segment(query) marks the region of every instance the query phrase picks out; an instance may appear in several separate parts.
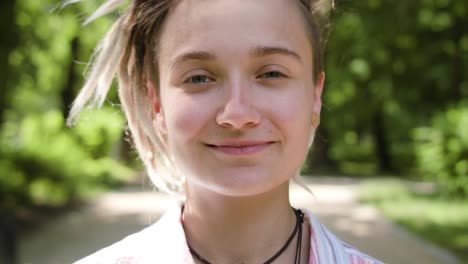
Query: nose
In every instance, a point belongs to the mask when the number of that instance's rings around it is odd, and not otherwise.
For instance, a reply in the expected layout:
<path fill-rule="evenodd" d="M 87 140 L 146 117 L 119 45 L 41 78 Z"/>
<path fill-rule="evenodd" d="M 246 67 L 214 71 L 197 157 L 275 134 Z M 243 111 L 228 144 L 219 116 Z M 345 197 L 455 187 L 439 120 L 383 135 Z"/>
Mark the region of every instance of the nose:
<path fill-rule="evenodd" d="M 220 126 L 228 128 L 239 129 L 256 126 L 261 121 L 261 115 L 257 108 L 250 102 L 255 102 L 255 98 L 251 96 L 251 90 L 247 82 L 238 82 L 228 85 L 231 87 L 225 87 L 226 97 L 225 102 L 216 117 L 216 121 Z"/>

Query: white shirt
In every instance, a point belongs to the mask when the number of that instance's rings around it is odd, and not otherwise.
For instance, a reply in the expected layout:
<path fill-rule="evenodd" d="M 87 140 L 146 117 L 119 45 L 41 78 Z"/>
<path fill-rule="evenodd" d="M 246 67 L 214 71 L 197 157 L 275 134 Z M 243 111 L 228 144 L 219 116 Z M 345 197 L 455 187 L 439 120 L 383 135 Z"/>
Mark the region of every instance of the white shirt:
<path fill-rule="evenodd" d="M 195 264 L 188 247 L 181 219 L 181 203 L 172 207 L 154 224 L 146 228 L 139 232 L 129 236 L 120 241 L 85 258 L 74 263 L 76 264 L 155 264 L 159 263 L 182 264 Z M 304 216 L 310 224 L 310 245 L 309 264 L 378 264 L 382 262 L 366 255 L 345 243 L 340 240 L 325 227 L 318 220 L 309 210 L 300 209 L 304 212 Z"/>

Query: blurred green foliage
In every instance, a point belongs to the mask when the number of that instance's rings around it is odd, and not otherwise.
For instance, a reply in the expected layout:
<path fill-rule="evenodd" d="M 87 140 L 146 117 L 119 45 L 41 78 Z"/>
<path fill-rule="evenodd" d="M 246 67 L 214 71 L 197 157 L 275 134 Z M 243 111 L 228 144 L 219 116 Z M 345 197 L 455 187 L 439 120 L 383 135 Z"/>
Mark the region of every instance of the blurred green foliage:
<path fill-rule="evenodd" d="M 86 65 L 78 61 L 87 61 L 96 43 L 111 24 L 111 18 L 103 19 L 85 28 L 80 25 L 86 15 L 91 13 L 99 4 L 93 1 L 85 1 L 81 4 L 52 12 L 57 2 L 53 1 L 17 0 L 15 4 L 15 20 L 13 25 L 18 44 L 10 50 L 8 58 L 8 72 L 2 72 L 2 78 L 9 78 L 8 86 L 1 92 L 6 98 L 6 105 L 0 112 L 3 121 L 0 128 L 0 208 L 8 210 L 34 206 L 61 206 L 123 181 L 134 175 L 133 171 L 121 161 L 120 148 L 124 142 L 122 138 L 125 122 L 120 109 L 110 104 L 102 109 L 84 113 L 76 127 L 69 128 L 64 124 L 69 106 L 83 81 L 82 74 Z"/>
<path fill-rule="evenodd" d="M 24 118 L 19 125 L 6 126 L 1 136 L 2 156 L 7 158 L 1 160 L 0 167 L 0 173 L 6 177 L 0 177 L 0 185 L 7 196 L 1 198 L 2 206 L 13 207 L 20 205 L 62 205 L 74 198 L 82 197 L 102 186 L 112 184 L 131 175 L 131 171 L 117 161 L 109 157 L 109 151 L 115 143 L 119 141 L 123 124 L 123 120 L 121 116 L 104 109 L 93 113 L 89 121 L 81 122 L 74 130 L 66 129 L 64 125 L 64 119 L 61 112 L 52 110 L 44 113 L 36 114 L 31 114 Z"/>
<path fill-rule="evenodd" d="M 324 108 L 322 114 L 322 126 L 315 143 L 327 151 L 328 162 L 345 174 L 366 175 L 393 174 L 437 181 L 451 195 L 468 197 L 466 189 L 468 184 L 466 135 L 468 130 L 466 106 L 468 95 L 468 20 L 468 2 L 464 0 L 427 0 L 405 1 L 375 0 L 353 1 L 336 1 L 337 7 L 326 57 L 327 82 L 324 92 Z M 320 157 L 315 164 L 313 155 L 306 167 L 309 173 L 323 162 L 319 151 L 313 154 Z"/>
<path fill-rule="evenodd" d="M 431 126 L 415 129 L 414 134 L 416 148 L 417 164 L 421 174 L 428 180 L 434 180 L 440 183 L 445 194 L 450 194 L 464 197 L 468 197 L 468 104 L 464 103 L 459 106 L 451 108 L 434 116 Z"/>

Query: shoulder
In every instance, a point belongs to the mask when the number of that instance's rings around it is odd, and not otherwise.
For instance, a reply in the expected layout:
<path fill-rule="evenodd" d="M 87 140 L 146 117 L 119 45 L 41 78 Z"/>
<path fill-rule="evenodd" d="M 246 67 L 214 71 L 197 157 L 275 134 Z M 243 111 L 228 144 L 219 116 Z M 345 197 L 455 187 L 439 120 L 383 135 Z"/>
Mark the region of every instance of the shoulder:
<path fill-rule="evenodd" d="M 167 263 L 179 258 L 181 259 L 176 263 L 187 263 L 183 260 L 190 255 L 185 239 L 183 228 L 180 221 L 180 206 L 173 206 L 154 224 L 137 233 L 131 235 L 118 242 L 76 262 L 74 264 L 128 264 L 161 263 Z"/>
<path fill-rule="evenodd" d="M 382 264 L 383 262 L 372 257 L 366 254 L 347 244 L 343 242 L 342 242 L 348 257 L 349 261 L 349 263 L 354 264 L 354 263 L 359 264 L 357 263 L 368 264 Z"/>
<path fill-rule="evenodd" d="M 311 258 L 315 258 L 315 263 L 346 263 L 355 264 L 353 263 L 372 264 L 381 264 L 382 262 L 364 253 L 344 242 L 337 237 L 323 225 L 319 221 L 309 210 L 303 210 L 310 224 L 311 230 L 311 243 L 310 254 Z M 312 260 L 311 263 L 314 263 Z"/>

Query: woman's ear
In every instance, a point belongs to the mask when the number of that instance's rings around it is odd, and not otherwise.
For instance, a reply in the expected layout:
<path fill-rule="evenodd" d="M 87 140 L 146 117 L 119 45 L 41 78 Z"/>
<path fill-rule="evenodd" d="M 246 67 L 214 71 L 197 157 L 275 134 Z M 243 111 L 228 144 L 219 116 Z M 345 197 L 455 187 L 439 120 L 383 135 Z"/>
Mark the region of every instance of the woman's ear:
<path fill-rule="evenodd" d="M 322 71 L 319 75 L 317 80 L 316 81 L 315 86 L 313 90 L 313 94 L 312 125 L 316 128 L 317 128 L 320 122 L 320 115 L 322 104 L 321 98 L 323 90 L 325 78 L 325 73 Z"/>
<path fill-rule="evenodd" d="M 148 95 L 150 98 L 151 104 L 151 108 L 154 114 L 160 112 L 161 108 L 160 101 L 158 97 L 157 99 L 156 92 L 156 88 L 153 83 L 152 81 L 147 81 L 147 85 Z"/>
<path fill-rule="evenodd" d="M 320 114 L 322 103 L 321 98 L 323 90 L 325 79 L 325 73 L 322 71 L 319 75 L 314 88 L 314 107 L 313 111 L 319 114 Z"/>
<path fill-rule="evenodd" d="M 150 98 L 152 115 L 153 119 L 153 123 L 161 136 L 167 134 L 167 132 L 164 114 L 160 98 L 157 96 L 156 91 L 157 91 L 152 81 L 147 81 L 147 84 L 148 94 Z"/>

